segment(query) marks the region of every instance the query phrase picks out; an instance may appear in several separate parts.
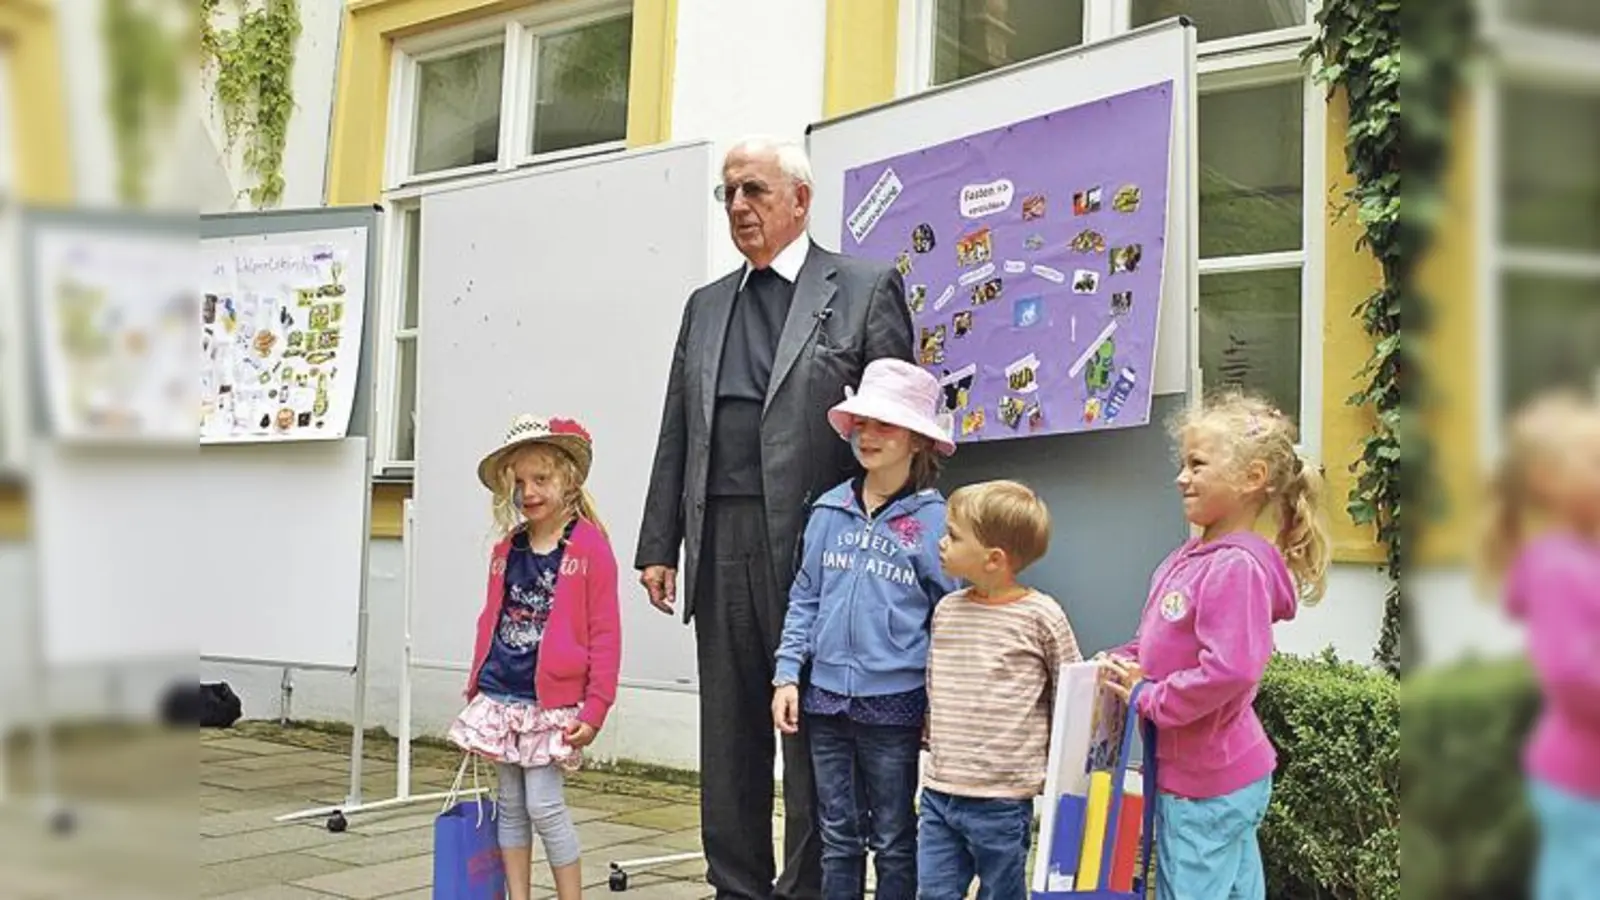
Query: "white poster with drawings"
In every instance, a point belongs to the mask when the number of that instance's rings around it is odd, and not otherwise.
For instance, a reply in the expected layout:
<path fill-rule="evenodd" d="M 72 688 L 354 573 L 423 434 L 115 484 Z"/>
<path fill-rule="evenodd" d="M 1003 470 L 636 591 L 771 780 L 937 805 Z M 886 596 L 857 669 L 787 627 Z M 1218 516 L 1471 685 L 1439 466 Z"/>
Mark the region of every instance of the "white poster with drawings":
<path fill-rule="evenodd" d="M 365 228 L 214 239 L 202 242 L 200 440 L 204 444 L 343 439 L 349 427 L 362 353 L 366 278 L 367 235 Z"/>
<path fill-rule="evenodd" d="M 193 443 L 196 432 L 194 420 L 193 239 L 178 232 L 133 233 L 126 229 L 44 220 L 33 227 L 33 287 L 29 301 L 38 333 L 50 432 L 59 439 L 75 442 Z"/>

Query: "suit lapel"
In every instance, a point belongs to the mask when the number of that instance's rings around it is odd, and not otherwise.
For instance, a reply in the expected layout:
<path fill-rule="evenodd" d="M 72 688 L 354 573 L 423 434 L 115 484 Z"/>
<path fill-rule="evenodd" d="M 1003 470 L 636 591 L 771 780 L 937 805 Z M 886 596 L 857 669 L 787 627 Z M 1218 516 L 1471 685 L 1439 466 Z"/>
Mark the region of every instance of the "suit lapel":
<path fill-rule="evenodd" d="M 742 267 L 710 287 L 704 314 L 707 318 L 707 327 L 701 332 L 704 343 L 692 353 L 700 362 L 701 393 L 703 425 L 708 435 L 712 426 L 723 351 L 734 302 L 743 272 Z"/>
<path fill-rule="evenodd" d="M 763 415 L 814 332 L 818 313 L 828 305 L 836 291 L 835 279 L 837 268 L 830 254 L 813 245 L 799 274 L 794 295 L 776 351 L 763 410 Z"/>

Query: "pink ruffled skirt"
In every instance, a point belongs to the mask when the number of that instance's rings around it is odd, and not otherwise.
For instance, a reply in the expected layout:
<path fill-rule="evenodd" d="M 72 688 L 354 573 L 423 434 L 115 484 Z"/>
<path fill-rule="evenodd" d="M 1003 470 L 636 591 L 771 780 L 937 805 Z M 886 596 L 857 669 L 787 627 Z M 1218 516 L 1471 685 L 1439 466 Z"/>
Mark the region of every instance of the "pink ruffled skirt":
<path fill-rule="evenodd" d="M 473 698 L 451 725 L 448 732 L 449 739 L 460 748 L 495 762 L 506 763 L 528 768 L 554 765 L 568 772 L 578 771 L 582 762 L 582 752 L 565 741 L 565 730 L 577 721 L 578 707 L 546 709 L 533 705 L 502 702 L 480 693 Z"/>

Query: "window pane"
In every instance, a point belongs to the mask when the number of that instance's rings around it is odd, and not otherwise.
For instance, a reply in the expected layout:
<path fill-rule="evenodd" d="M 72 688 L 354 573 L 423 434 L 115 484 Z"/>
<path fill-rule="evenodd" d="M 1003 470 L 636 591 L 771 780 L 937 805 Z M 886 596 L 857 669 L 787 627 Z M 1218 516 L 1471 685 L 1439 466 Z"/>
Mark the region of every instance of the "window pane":
<path fill-rule="evenodd" d="M 1196 22 L 1198 40 L 1204 41 L 1275 30 L 1305 24 L 1307 20 L 1306 0 L 1132 0 L 1132 25 L 1139 26 L 1181 15 L 1188 15 Z"/>
<path fill-rule="evenodd" d="M 408 329 L 417 328 L 420 285 L 420 207 L 413 207 L 403 211 L 404 223 L 403 248 L 404 270 L 402 278 L 403 307 L 400 328 Z"/>
<path fill-rule="evenodd" d="M 492 45 L 420 63 L 413 170 L 417 174 L 495 161 L 498 157 L 498 147 L 504 46 Z"/>
<path fill-rule="evenodd" d="M 1199 229 L 1200 257 L 1210 258 L 1299 249 L 1302 243 L 1302 223 L 1304 211 L 1303 126 L 1304 87 L 1300 81 L 1204 94 L 1199 99 Z"/>
<path fill-rule="evenodd" d="M 1505 14 L 1507 19 L 1521 25 L 1551 29 L 1556 31 L 1595 35 L 1600 35 L 1600 5 L 1593 0 L 1505 0 Z"/>
<path fill-rule="evenodd" d="M 1573 387 L 1586 390 L 1600 388 L 1600 280 L 1551 277 L 1527 274 L 1510 274 L 1504 279 L 1501 317 L 1502 389 L 1503 409 L 1511 412 L 1540 391 L 1556 387 Z"/>
<path fill-rule="evenodd" d="M 1510 86 L 1502 93 L 1500 135 L 1504 168 L 1500 174 L 1503 240 L 1515 246 L 1600 251 L 1600 93 L 1588 94 Z"/>
<path fill-rule="evenodd" d="M 539 39 L 537 80 L 534 101 L 531 153 L 538 154 L 624 139 L 626 135 L 632 20 L 625 16 Z"/>
<path fill-rule="evenodd" d="M 1204 389 L 1208 392 L 1232 386 L 1261 393 L 1298 422 L 1301 398 L 1301 270 L 1290 269 L 1258 272 L 1203 275 L 1200 279 L 1199 349 Z"/>
<path fill-rule="evenodd" d="M 415 457 L 416 415 L 416 356 L 417 344 L 415 338 L 400 338 L 397 342 L 397 367 L 398 389 L 396 399 L 396 415 L 392 456 L 398 461 L 411 462 Z"/>
<path fill-rule="evenodd" d="M 1083 0 L 936 0 L 932 82 L 936 84 L 946 83 L 1082 43 L 1084 10 Z"/>

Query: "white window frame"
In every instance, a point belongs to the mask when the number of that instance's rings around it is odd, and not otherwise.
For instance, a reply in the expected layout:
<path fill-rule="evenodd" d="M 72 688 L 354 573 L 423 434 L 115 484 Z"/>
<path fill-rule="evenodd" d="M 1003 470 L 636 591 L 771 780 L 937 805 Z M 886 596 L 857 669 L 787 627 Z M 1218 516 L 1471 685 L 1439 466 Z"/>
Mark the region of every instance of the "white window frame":
<path fill-rule="evenodd" d="M 386 192 L 489 173 L 510 171 L 527 166 L 624 150 L 627 142 L 619 140 L 535 155 L 526 150 L 532 133 L 531 104 L 537 69 L 537 40 L 581 27 L 632 15 L 631 3 L 614 0 L 563 0 L 441 31 L 413 37 L 397 43 L 392 63 L 384 186 Z M 413 172 L 418 81 L 421 63 L 489 45 L 504 46 L 499 124 L 499 153 L 496 161 L 419 174 Z"/>
<path fill-rule="evenodd" d="M 611 141 L 546 154 L 531 154 L 527 150 L 532 131 L 532 103 L 537 73 L 537 40 L 603 21 L 632 16 L 632 3 L 627 0 L 556 0 L 452 28 L 426 33 L 397 42 L 392 61 L 383 180 L 382 267 L 377 326 L 380 330 L 377 371 L 381 386 L 377 401 L 377 426 L 380 440 L 374 456 L 374 475 L 383 479 L 407 480 L 415 475 L 415 461 L 396 458 L 395 451 L 403 415 L 417 415 L 415 410 L 400 410 L 400 343 L 419 344 L 424 297 L 419 296 L 418 323 L 409 329 L 404 322 L 405 286 L 405 211 L 422 208 L 426 196 L 439 191 L 501 180 L 522 168 L 556 166 L 584 158 L 626 150 L 625 140 Z M 412 174 L 420 63 L 490 44 L 504 44 L 500 109 L 499 155 L 495 161 L 422 174 Z M 424 424 L 418 415 L 413 423 L 418 439 Z"/>
<path fill-rule="evenodd" d="M 1481 27 L 1491 57 L 1486 76 L 1472 84 L 1474 143 L 1479 149 L 1473 188 L 1481 206 L 1474 243 L 1477 249 L 1478 357 L 1478 445 L 1487 461 L 1497 460 L 1504 452 L 1504 423 L 1511 412 L 1503 402 L 1505 364 L 1499 338 L 1505 315 L 1504 277 L 1517 272 L 1575 278 L 1600 278 L 1600 251 L 1568 251 L 1509 246 L 1501 242 L 1503 212 L 1499 192 L 1502 162 L 1501 123 L 1503 93 L 1507 86 L 1535 86 L 1554 83 L 1566 90 L 1600 96 L 1600 35 L 1579 35 L 1512 22 L 1506 14 L 1503 0 L 1486 0 L 1481 7 Z"/>
<path fill-rule="evenodd" d="M 1301 272 L 1300 452 L 1313 462 L 1322 459 L 1324 363 L 1323 331 L 1325 304 L 1325 223 L 1328 210 L 1325 151 L 1327 113 L 1324 89 L 1312 83 L 1312 68 L 1300 61 L 1300 54 L 1317 35 L 1315 19 L 1322 0 L 1306 0 L 1305 24 L 1198 43 L 1198 93 L 1299 81 L 1303 86 L 1303 202 L 1301 247 L 1297 250 L 1199 260 L 1199 275 L 1298 268 Z M 911 96 L 932 86 L 936 0 L 902 0 L 899 6 L 896 96 Z M 1084 8 L 1084 46 L 1130 31 L 1133 0 L 1086 0 Z M 1190 314 L 1190 329 L 1198 329 L 1198 305 Z"/>

